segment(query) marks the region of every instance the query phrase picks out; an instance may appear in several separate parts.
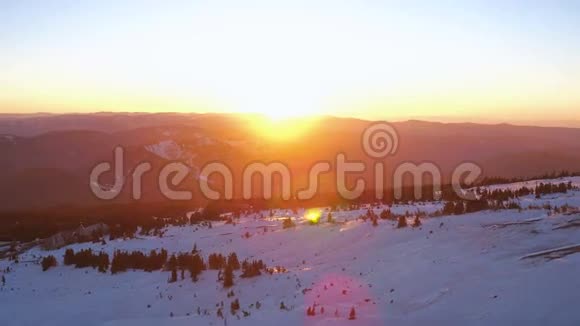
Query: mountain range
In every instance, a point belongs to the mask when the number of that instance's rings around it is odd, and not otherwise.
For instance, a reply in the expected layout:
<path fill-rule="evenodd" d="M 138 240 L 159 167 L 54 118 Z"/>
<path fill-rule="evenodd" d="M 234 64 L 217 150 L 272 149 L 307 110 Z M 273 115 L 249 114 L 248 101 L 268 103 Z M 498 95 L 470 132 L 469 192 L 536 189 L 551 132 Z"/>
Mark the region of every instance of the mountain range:
<path fill-rule="evenodd" d="M 89 175 L 93 167 L 102 162 L 113 162 L 114 147 L 121 146 L 125 149 L 124 171 L 128 176 L 140 162 L 150 162 L 154 170 L 144 176 L 144 202 L 156 202 L 166 200 L 158 189 L 156 180 L 159 172 L 166 163 L 178 161 L 190 167 L 193 176 L 179 187 L 193 191 L 196 202 L 202 201 L 196 180 L 200 168 L 209 162 L 219 161 L 229 166 L 234 173 L 234 180 L 240 180 L 243 167 L 252 162 L 283 162 L 291 169 L 294 188 L 304 187 L 310 166 L 322 159 L 333 163 L 338 153 L 345 153 L 348 160 L 359 160 L 371 164 L 377 161 L 366 155 L 361 147 L 361 134 L 373 121 L 322 116 L 300 137 L 286 141 L 270 139 L 252 129 L 249 122 L 256 116 L 220 114 L 172 114 L 100 113 L 95 114 L 31 115 L 0 115 L 0 206 L 3 211 L 43 208 L 62 205 L 92 205 L 102 203 L 92 193 L 89 186 Z M 397 153 L 384 161 L 389 175 L 397 165 L 403 162 L 433 162 L 441 168 L 444 179 L 448 179 L 452 169 L 460 163 L 468 161 L 478 163 L 487 177 L 525 178 L 557 171 L 580 171 L 580 129 L 572 128 L 517 126 L 505 124 L 491 125 L 467 123 L 438 123 L 421 121 L 391 122 L 398 134 L 399 144 Z M 332 175 L 321 177 L 322 193 L 335 191 Z M 124 202 L 131 199 L 130 187 L 126 185 L 117 201 Z M 112 174 L 106 174 L 100 182 L 104 184 L 113 180 Z M 359 176 L 369 180 L 373 175 L 368 171 Z M 237 181 L 235 196 L 239 196 L 239 186 Z"/>

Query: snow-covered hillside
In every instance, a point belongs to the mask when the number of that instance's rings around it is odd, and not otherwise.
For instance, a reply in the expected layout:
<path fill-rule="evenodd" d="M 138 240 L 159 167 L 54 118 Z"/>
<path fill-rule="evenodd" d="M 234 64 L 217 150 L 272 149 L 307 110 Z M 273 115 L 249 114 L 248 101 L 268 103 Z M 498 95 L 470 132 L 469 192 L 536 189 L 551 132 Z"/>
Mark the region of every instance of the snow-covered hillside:
<path fill-rule="evenodd" d="M 537 199 L 532 195 L 517 199 L 524 209 L 487 211 L 461 215 L 423 218 L 421 227 L 396 229 L 394 220 L 378 220 L 378 227 L 359 219 L 367 210 L 332 212 L 335 223 L 326 223 L 326 211 L 318 225 L 310 225 L 301 212 L 295 215 L 279 210 L 272 218 L 258 219 L 257 215 L 243 216 L 234 224 L 214 223 L 212 228 L 197 226 L 169 227 L 163 237 L 140 237 L 136 239 L 78 244 L 52 251 L 44 251 L 36 247 L 20 256 L 20 262 L 0 261 L 0 270 L 11 269 L 5 274 L 6 284 L 0 288 L 0 325 L 140 325 L 397 325 L 579 325 L 580 311 L 577 307 L 580 297 L 580 255 L 571 254 L 575 249 L 549 254 L 546 250 L 580 244 L 580 191 L 571 191 Z M 118 249 L 147 251 L 164 248 L 171 253 L 190 252 L 195 244 L 202 254 L 236 252 L 240 259 L 262 259 L 268 266 L 283 266 L 287 272 L 245 279 L 236 272 L 232 289 L 224 289 L 216 271 L 204 271 L 196 284 L 187 277 L 174 283 L 168 283 L 169 272 L 131 271 L 114 275 L 100 273 L 92 269 L 77 269 L 61 264 L 66 248 L 113 252 Z M 430 214 L 442 208 L 444 203 L 390 207 L 397 214 L 423 212 Z M 60 265 L 43 273 L 37 259 L 52 254 L 58 258 Z M 542 207 L 548 203 L 552 206 L 569 206 L 565 213 L 555 213 Z M 282 219 L 290 215 L 295 221 L 297 227 L 282 229 Z M 241 308 L 234 316 L 229 312 L 230 302 L 239 299 Z M 315 307 L 315 316 L 306 316 L 308 307 Z M 356 319 L 348 320 L 352 307 L 356 312 Z M 224 302 L 223 319 L 216 314 Z M 373 207 L 378 215 L 386 207 Z"/>

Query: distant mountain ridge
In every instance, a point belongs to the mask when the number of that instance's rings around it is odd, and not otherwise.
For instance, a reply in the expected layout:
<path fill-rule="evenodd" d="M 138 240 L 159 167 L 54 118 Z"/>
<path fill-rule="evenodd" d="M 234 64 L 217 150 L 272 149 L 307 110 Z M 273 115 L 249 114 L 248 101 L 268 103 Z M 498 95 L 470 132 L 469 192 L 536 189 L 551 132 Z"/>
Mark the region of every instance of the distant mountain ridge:
<path fill-rule="evenodd" d="M 298 140 L 280 143 L 266 139 L 247 126 L 250 116 L 238 115 L 198 114 L 89 114 L 85 115 L 59 115 L 7 118 L 0 118 L 0 206 L 4 211 L 31 207 L 40 208 L 57 205 L 100 203 L 90 192 L 88 181 L 91 169 L 102 161 L 112 162 L 114 148 L 121 145 L 126 151 L 125 171 L 128 175 L 136 165 L 145 161 L 153 163 L 153 171 L 145 177 L 144 201 L 157 201 L 164 200 L 156 184 L 156 175 L 164 165 L 171 161 L 181 161 L 190 167 L 194 176 L 204 164 L 214 161 L 223 162 L 232 168 L 236 180 L 240 180 L 240 174 L 244 166 L 255 161 L 268 162 L 281 161 L 289 166 L 297 183 L 305 181 L 309 167 L 319 160 L 333 161 L 338 153 L 346 153 L 348 160 L 360 159 L 370 164 L 375 161 L 365 154 L 361 147 L 361 133 L 372 122 L 356 119 L 328 117 L 320 118 L 316 125 Z M 389 173 L 401 162 L 434 162 L 440 167 L 446 178 L 455 166 L 467 160 L 481 164 L 485 176 L 516 177 L 528 177 L 556 171 L 580 171 L 580 128 L 528 127 L 508 125 L 450 124 L 419 121 L 407 121 L 390 124 L 397 130 L 400 142 L 398 153 L 385 161 Z M 334 191 L 331 175 L 321 179 L 324 192 Z M 199 189 L 194 179 L 189 179 L 184 188 L 192 190 L 199 199 Z M 119 200 L 125 201 L 130 199 L 130 187 L 126 186 Z M 373 177 L 371 172 L 360 175 L 369 181 Z M 164 150 L 176 151 L 180 155 L 170 155 Z"/>

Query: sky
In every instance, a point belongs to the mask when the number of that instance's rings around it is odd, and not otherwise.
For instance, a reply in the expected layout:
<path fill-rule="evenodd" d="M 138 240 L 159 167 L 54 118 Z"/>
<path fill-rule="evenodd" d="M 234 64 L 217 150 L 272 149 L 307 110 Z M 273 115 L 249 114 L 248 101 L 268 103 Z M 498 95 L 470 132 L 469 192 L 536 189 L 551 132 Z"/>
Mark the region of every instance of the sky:
<path fill-rule="evenodd" d="M 258 112 L 278 118 L 307 115 L 330 115 L 374 119 L 439 119 L 470 121 L 580 121 L 580 1 L 370 1 L 301 1 L 146 1 L 102 1 L 0 0 L 0 113 L 130 111 L 145 112 Z"/>

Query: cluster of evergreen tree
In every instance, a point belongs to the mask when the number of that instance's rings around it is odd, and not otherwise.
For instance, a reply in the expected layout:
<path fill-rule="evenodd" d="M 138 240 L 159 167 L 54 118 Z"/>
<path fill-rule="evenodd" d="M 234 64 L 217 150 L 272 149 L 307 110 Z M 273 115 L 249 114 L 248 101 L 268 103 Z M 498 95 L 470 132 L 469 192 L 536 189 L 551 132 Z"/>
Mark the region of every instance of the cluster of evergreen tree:
<path fill-rule="evenodd" d="M 567 191 L 574 189 L 573 183 L 569 182 L 567 183 L 553 184 L 549 183 L 545 184 L 541 183 L 534 188 L 524 187 L 515 190 L 509 189 L 500 189 L 490 190 L 478 188 L 477 191 L 478 198 L 492 200 L 498 202 L 506 202 L 517 198 L 534 194 L 539 198 L 543 195 L 558 193 L 567 193 Z"/>
<path fill-rule="evenodd" d="M 169 283 L 177 282 L 179 273 L 181 271 L 181 279 L 185 279 L 185 272 L 188 272 L 193 282 L 197 282 L 199 275 L 207 269 L 219 270 L 219 281 L 223 282 L 224 287 L 228 288 L 234 285 L 234 271 L 241 270 L 241 278 L 248 278 L 261 275 L 263 270 L 268 271 L 262 260 L 244 260 L 241 264 L 236 253 L 230 253 L 227 257 L 219 253 L 209 254 L 208 265 L 195 246 L 192 252 L 174 254 L 169 257 L 167 252 L 164 248 L 159 252 L 153 249 L 148 255 L 136 250 L 131 252 L 116 250 L 109 265 L 109 256 L 104 252 L 96 253 L 89 249 L 82 250 L 76 253 L 73 249 L 67 249 L 64 256 L 64 265 L 73 265 L 78 268 L 89 267 L 97 268 L 101 272 L 106 272 L 110 268 L 111 274 L 115 274 L 129 270 L 141 270 L 146 271 L 165 270 L 171 272 Z M 43 271 L 56 265 L 56 259 L 51 255 L 42 260 Z M 286 271 L 281 266 L 270 271 L 270 275 L 276 271 Z"/>
<path fill-rule="evenodd" d="M 564 183 L 557 184 L 553 184 L 547 183 L 549 184 L 540 183 L 540 184 L 536 186 L 535 190 L 536 198 L 540 198 L 543 195 L 558 193 L 567 193 L 568 191 L 573 189 L 572 183 L 570 181 L 568 184 Z"/>
<path fill-rule="evenodd" d="M 389 209 L 383 209 L 383 210 L 380 214 L 380 218 L 384 220 L 391 220 L 393 219 L 393 215 Z"/>
<path fill-rule="evenodd" d="M 183 215 L 176 215 L 168 216 L 164 215 L 164 217 L 157 217 L 153 216 L 143 217 L 134 221 L 132 220 L 123 220 L 118 223 L 109 223 L 110 235 L 110 239 L 113 240 L 119 238 L 134 238 L 138 231 L 142 235 L 162 236 L 163 232 L 161 231 L 168 226 L 183 226 L 188 224 L 188 219 Z"/>
<path fill-rule="evenodd" d="M 476 192 L 478 200 L 451 200 L 445 203 L 442 213 L 445 215 L 458 215 L 492 209 L 521 209 L 521 206 L 514 200 L 520 197 L 536 194 L 536 198 L 541 198 L 542 195 L 558 193 L 566 193 L 574 188 L 572 182 L 567 183 L 553 184 L 547 184 L 541 183 L 534 188 L 523 187 L 514 190 L 510 189 L 500 189 L 490 190 L 478 188 Z"/>
<path fill-rule="evenodd" d="M 164 248 L 159 253 L 155 250 L 152 250 L 148 255 L 138 251 L 129 252 L 125 251 L 117 250 L 114 254 L 111 264 L 111 273 L 114 274 L 126 271 L 130 269 L 137 270 L 143 270 L 149 272 L 162 269 L 167 260 L 168 254 Z"/>
<path fill-rule="evenodd" d="M 85 249 L 75 253 L 73 249 L 66 249 L 64 256 L 64 265 L 73 265 L 77 268 L 83 268 L 90 267 L 98 269 L 100 272 L 104 273 L 108 270 L 109 266 L 109 257 L 107 253 L 102 252 L 96 253 L 89 249 Z"/>
<path fill-rule="evenodd" d="M 134 238 L 136 233 L 139 227 L 135 224 L 131 224 L 125 225 L 121 224 L 118 224 L 110 226 L 110 240 L 114 240 L 118 238 L 125 239 L 130 238 Z"/>
<path fill-rule="evenodd" d="M 43 258 L 41 261 L 42 270 L 45 271 L 46 271 L 51 268 L 57 266 L 57 261 L 55 257 L 51 255 L 48 256 Z"/>
<path fill-rule="evenodd" d="M 479 197 L 500 202 L 511 200 L 521 196 L 525 196 L 530 194 L 533 192 L 529 189 L 525 187 L 514 191 L 510 189 L 496 189 L 492 191 L 486 190 L 482 190 L 478 189 L 478 193 Z"/>
<path fill-rule="evenodd" d="M 533 180 L 551 179 L 555 179 L 567 177 L 571 177 L 580 176 L 580 172 L 560 171 L 562 172 L 554 172 L 527 178 L 513 178 L 491 177 L 486 177 L 481 180 L 477 185 L 484 186 L 494 185 L 501 184 L 507 184 L 512 183 L 523 182 Z"/>
<path fill-rule="evenodd" d="M 208 261 L 209 269 L 212 270 L 220 270 L 224 268 L 227 264 L 227 261 L 225 257 L 220 253 L 209 254 Z"/>
<path fill-rule="evenodd" d="M 474 200 L 466 201 L 464 206 L 465 208 L 465 213 L 472 213 L 480 211 L 482 211 L 490 209 L 490 206 L 488 200 L 482 199 L 478 199 L 480 200 Z"/>
<path fill-rule="evenodd" d="M 196 282 L 200 274 L 207 269 L 214 270 L 219 270 L 218 281 L 223 282 L 224 288 L 228 288 L 234 285 L 234 276 L 233 271 L 238 270 L 243 266 L 239 261 L 236 253 L 231 253 L 226 257 L 219 253 L 213 253 L 208 256 L 208 264 L 206 265 L 203 258 L 194 247 L 193 253 L 181 253 L 177 255 L 172 255 L 169 259 L 164 269 L 171 271 L 169 282 L 176 282 L 178 278 L 178 271 L 181 271 L 181 278 L 184 279 L 187 270 L 190 274 L 192 281 Z"/>
<path fill-rule="evenodd" d="M 462 201 L 454 201 L 446 202 L 442 211 L 443 215 L 460 215 L 464 214 L 471 213 L 493 209 L 493 210 L 504 209 L 521 209 L 521 206 L 517 202 L 510 200 L 488 200 L 482 198 L 482 199 Z"/>
<path fill-rule="evenodd" d="M 306 312 L 307 316 L 316 316 L 316 311 L 319 305 L 316 303 L 312 304 L 314 305 L 308 307 Z M 288 310 L 288 309 L 284 304 L 284 302 L 281 302 L 280 306 L 280 310 Z M 320 309 L 319 310 L 321 315 L 325 315 L 325 311 L 324 307 L 320 307 Z M 337 311 L 335 313 L 335 317 L 338 317 L 338 308 Z"/>
<path fill-rule="evenodd" d="M 161 218 L 157 218 L 159 219 L 153 219 L 149 220 L 145 223 L 141 223 L 140 226 L 141 227 L 140 234 L 144 236 L 161 236 L 163 232 L 162 230 L 166 227 L 166 220 Z"/>
<path fill-rule="evenodd" d="M 234 285 L 234 275 L 232 271 L 239 270 L 242 266 L 239 261 L 236 253 L 231 253 L 228 257 L 226 262 L 223 265 L 223 275 L 221 272 L 223 284 L 224 288 L 228 288 Z"/>
<path fill-rule="evenodd" d="M 262 260 L 254 260 L 252 261 L 244 260 L 241 265 L 242 272 L 241 277 L 244 278 L 249 278 L 253 277 L 260 276 L 262 270 L 266 269 L 266 267 Z"/>
<path fill-rule="evenodd" d="M 379 217 L 375 214 L 373 210 L 369 209 L 368 209 L 365 215 L 360 216 L 360 217 L 365 223 L 368 219 L 369 220 L 371 221 L 373 226 L 378 226 L 378 219 Z"/>
<path fill-rule="evenodd" d="M 179 270 L 181 273 L 181 278 L 184 279 L 185 277 L 185 271 L 189 272 L 190 277 L 193 282 L 197 282 L 199 275 L 208 268 L 202 256 L 195 249 L 190 253 L 180 253 L 177 255 L 172 255 L 166 264 L 165 269 L 171 271 L 171 277 L 170 282 L 173 282 L 177 281 L 177 271 Z"/>
<path fill-rule="evenodd" d="M 236 253 L 231 253 L 228 257 L 227 265 L 233 270 L 239 270 L 241 267 L 241 265 L 239 261 Z"/>

